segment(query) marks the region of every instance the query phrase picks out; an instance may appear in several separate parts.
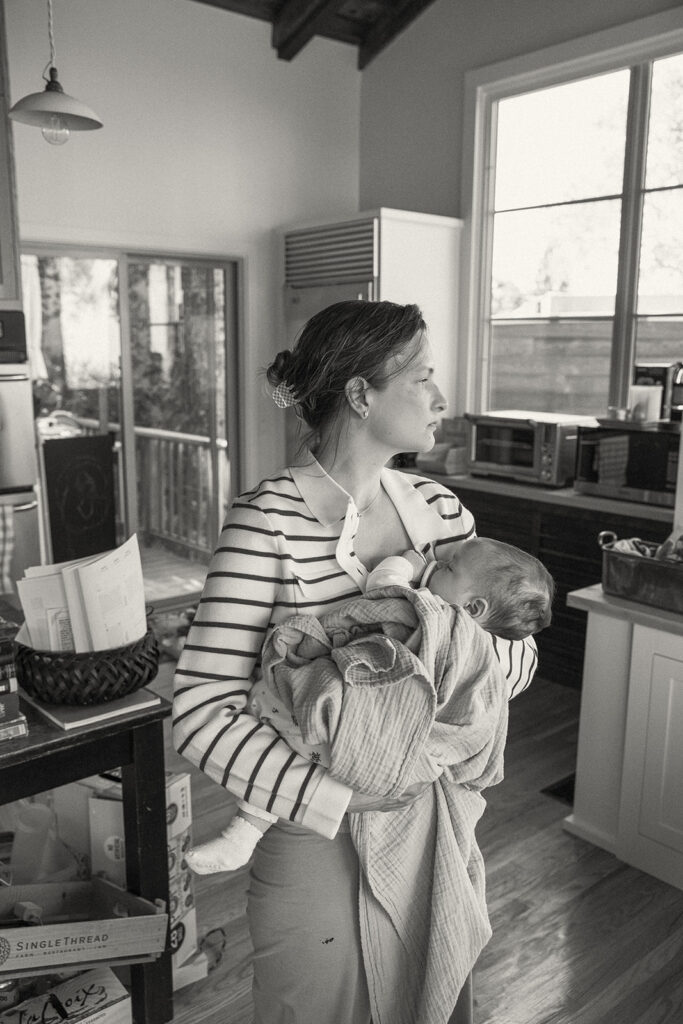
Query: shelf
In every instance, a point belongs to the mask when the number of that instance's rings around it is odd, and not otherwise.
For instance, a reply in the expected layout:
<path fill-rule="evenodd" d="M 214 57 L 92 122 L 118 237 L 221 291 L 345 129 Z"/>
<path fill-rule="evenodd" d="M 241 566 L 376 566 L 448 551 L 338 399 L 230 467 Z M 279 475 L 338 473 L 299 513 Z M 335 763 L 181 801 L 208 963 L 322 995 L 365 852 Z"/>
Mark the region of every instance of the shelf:
<path fill-rule="evenodd" d="M 29 707 L 25 708 L 29 726 L 29 735 L 0 744 L 0 791 L 4 804 L 116 768 L 121 768 L 126 848 L 126 878 L 129 892 L 156 906 L 169 906 L 165 808 L 164 719 L 170 715 L 171 705 L 163 699 L 161 704 L 121 718 L 65 733 L 43 721 Z M 171 953 L 167 937 L 163 952 L 150 962 L 136 962 L 130 967 L 133 1016 L 137 1024 L 165 1024 L 173 1018 Z"/>

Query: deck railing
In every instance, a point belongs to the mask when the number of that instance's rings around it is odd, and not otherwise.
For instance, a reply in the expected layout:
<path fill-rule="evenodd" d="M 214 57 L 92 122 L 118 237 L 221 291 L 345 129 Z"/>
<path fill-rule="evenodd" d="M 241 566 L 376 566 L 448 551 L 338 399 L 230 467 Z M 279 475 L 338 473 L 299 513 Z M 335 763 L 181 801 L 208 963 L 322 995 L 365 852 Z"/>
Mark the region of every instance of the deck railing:
<path fill-rule="evenodd" d="M 225 439 L 212 439 L 206 436 L 135 426 L 135 448 L 137 479 L 138 530 L 146 545 L 158 540 L 187 558 L 207 561 L 216 544 L 228 504 L 230 489 L 230 466 L 227 454 L 228 444 Z M 123 521 L 122 488 L 122 449 L 119 424 L 109 423 L 107 429 L 115 435 L 117 489 L 121 516 Z M 101 429 L 98 420 L 78 417 L 78 423 L 87 434 L 98 433 Z"/>

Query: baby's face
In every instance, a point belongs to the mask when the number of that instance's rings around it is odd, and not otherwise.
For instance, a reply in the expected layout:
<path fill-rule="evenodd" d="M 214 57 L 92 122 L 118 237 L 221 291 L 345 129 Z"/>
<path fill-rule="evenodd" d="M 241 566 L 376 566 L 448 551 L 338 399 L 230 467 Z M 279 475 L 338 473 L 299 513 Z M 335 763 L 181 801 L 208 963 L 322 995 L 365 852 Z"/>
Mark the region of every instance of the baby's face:
<path fill-rule="evenodd" d="M 455 604 L 465 607 L 473 597 L 483 597 L 480 582 L 483 565 L 487 555 L 488 543 L 487 538 L 472 538 L 459 546 L 456 556 L 436 569 L 429 581 L 429 590 L 450 604 Z"/>

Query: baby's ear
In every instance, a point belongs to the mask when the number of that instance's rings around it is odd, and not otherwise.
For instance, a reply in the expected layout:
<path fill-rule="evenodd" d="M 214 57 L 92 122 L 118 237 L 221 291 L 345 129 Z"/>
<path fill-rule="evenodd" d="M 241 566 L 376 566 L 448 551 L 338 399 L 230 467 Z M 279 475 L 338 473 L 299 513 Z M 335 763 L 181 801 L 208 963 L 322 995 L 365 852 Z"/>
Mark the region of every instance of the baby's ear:
<path fill-rule="evenodd" d="M 470 616 L 476 619 L 485 615 L 488 610 L 488 601 L 482 597 L 473 597 L 463 606 Z"/>

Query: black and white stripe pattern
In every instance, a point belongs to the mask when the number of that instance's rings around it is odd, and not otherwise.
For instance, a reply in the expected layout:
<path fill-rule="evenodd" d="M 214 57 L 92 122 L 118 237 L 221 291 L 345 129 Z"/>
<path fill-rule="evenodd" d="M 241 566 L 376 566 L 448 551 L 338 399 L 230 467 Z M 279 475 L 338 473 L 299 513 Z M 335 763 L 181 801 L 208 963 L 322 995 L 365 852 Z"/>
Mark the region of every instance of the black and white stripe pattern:
<path fill-rule="evenodd" d="M 294 753 L 270 726 L 257 720 L 244 710 L 253 678 L 258 677 L 260 653 L 267 630 L 297 612 L 320 614 L 359 594 L 362 584 L 340 565 L 339 558 L 350 568 L 353 559 L 353 501 L 328 477 L 300 477 L 290 470 L 238 498 L 233 504 L 209 568 L 202 597 L 176 670 L 174 704 L 174 740 L 177 750 L 231 793 L 283 818 L 303 824 L 324 835 L 334 836 L 351 794 L 347 787 L 330 778 L 325 769 Z M 452 493 L 430 480 L 385 469 L 382 479 L 414 544 L 427 561 L 448 557 L 450 548 L 475 534 L 472 516 Z M 519 693 L 530 683 L 537 662 L 534 640 L 512 642 L 496 638 L 496 650 L 506 672 L 511 694 Z"/>

